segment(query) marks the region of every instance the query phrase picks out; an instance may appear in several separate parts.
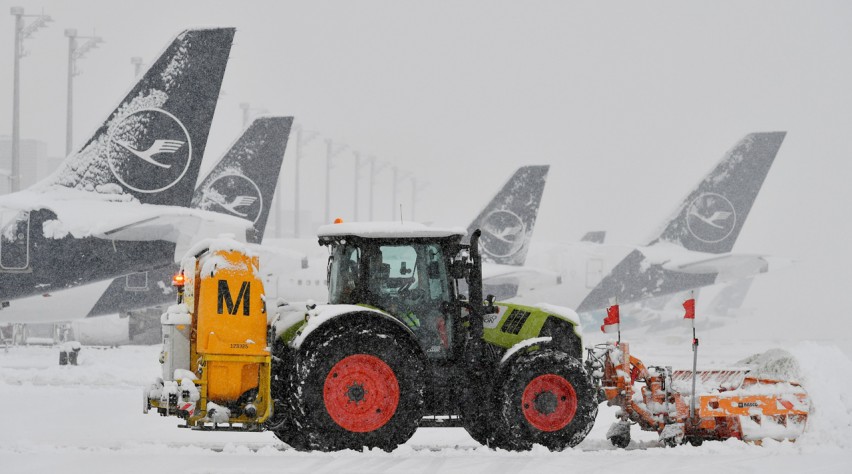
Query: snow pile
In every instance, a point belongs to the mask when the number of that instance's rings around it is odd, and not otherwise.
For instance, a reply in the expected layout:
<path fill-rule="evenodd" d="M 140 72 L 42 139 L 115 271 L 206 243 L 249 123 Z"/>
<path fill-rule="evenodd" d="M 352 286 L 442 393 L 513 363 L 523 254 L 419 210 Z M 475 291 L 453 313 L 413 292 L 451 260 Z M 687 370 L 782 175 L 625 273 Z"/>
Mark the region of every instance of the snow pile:
<path fill-rule="evenodd" d="M 459 227 L 445 228 L 431 227 L 415 222 L 398 222 L 394 221 L 386 222 L 353 222 L 337 224 L 329 224 L 321 226 L 317 231 L 318 237 L 330 237 L 352 235 L 368 238 L 391 238 L 395 237 L 406 238 L 450 237 L 456 235 L 462 236 L 466 235 L 466 229 Z"/>
<path fill-rule="evenodd" d="M 185 303 L 179 303 L 168 307 L 167 311 L 161 315 L 161 324 L 166 325 L 178 325 L 185 324 L 187 325 L 191 323 L 191 317 Z"/>
<path fill-rule="evenodd" d="M 837 446 L 846 450 L 852 449 L 852 361 L 835 346 L 827 346 L 808 341 L 800 343 L 791 350 L 801 368 L 801 383 L 810 396 L 812 407 L 808 420 L 808 427 L 798 444 L 805 446 Z"/>
<path fill-rule="evenodd" d="M 742 365 L 747 366 L 751 369 L 748 375 L 762 378 L 792 381 L 797 382 L 802 378 L 800 366 L 792 354 L 785 350 L 775 348 L 762 353 L 753 355 L 737 362 L 737 365 Z"/>
<path fill-rule="evenodd" d="M 218 405 L 212 402 L 207 402 L 207 418 L 210 422 L 217 423 L 227 423 L 231 415 L 230 410 L 226 407 Z"/>
<path fill-rule="evenodd" d="M 194 257 L 206 250 L 210 253 L 215 253 L 221 251 L 229 252 L 234 251 L 240 252 L 250 257 L 254 257 L 258 255 L 244 243 L 236 240 L 233 234 L 221 234 L 214 238 L 205 238 L 198 241 L 190 248 L 186 252 L 184 258 Z"/>

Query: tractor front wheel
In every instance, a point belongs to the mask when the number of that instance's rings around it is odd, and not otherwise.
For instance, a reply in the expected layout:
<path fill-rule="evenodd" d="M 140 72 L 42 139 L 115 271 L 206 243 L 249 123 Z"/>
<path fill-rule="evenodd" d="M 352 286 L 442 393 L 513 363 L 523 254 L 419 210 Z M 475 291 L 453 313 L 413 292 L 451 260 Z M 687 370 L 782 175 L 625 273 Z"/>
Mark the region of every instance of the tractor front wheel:
<path fill-rule="evenodd" d="M 500 447 L 512 450 L 528 450 L 535 444 L 540 444 L 555 452 L 578 445 L 593 427 L 598 408 L 593 384 L 579 360 L 562 351 L 551 349 L 542 349 L 534 352 L 521 354 L 511 360 L 497 394 L 499 420 L 495 427 L 504 435 L 496 438 Z"/>
<path fill-rule="evenodd" d="M 406 339 L 406 333 L 389 330 L 373 318 L 360 318 L 330 330 L 302 348 L 296 357 L 288 401 L 292 418 L 291 428 L 301 431 L 294 448 L 301 450 L 321 450 L 360 449 L 377 447 L 389 451 L 408 440 L 414 433 L 423 415 L 425 359 L 415 341 Z"/>

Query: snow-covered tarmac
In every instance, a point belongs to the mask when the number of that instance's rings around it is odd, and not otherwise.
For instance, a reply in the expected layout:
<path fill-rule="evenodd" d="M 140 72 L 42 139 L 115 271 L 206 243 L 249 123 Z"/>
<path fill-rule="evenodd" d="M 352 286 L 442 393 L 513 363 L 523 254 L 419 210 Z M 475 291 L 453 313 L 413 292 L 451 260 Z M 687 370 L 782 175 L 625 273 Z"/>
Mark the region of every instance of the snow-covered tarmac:
<path fill-rule="evenodd" d="M 611 472 L 622 470 L 645 472 L 849 472 L 852 461 L 852 346 L 842 342 L 726 341 L 723 329 L 702 338 L 700 368 L 727 366 L 746 356 L 774 347 L 784 347 L 796 357 L 804 374 L 802 381 L 816 406 L 805 435 L 795 443 L 767 441 L 761 447 L 736 441 L 706 443 L 700 447 L 663 448 L 656 442 L 656 434 L 633 430 L 633 440 L 627 450 L 615 450 L 604 436 L 614 416 L 614 409 L 602 406 L 595 428 L 579 447 L 559 454 L 540 449 L 525 453 L 495 452 L 477 445 L 462 429 L 421 428 L 409 442 L 392 453 L 378 452 L 303 453 L 294 451 L 268 433 L 198 432 L 176 428 L 178 419 L 141 414 L 141 387 L 159 374 L 158 347 L 84 348 L 77 367 L 58 367 L 57 349 L 42 347 L 14 347 L 0 353 L 0 473 L 71 473 L 118 472 L 122 474 L 160 472 L 200 473 L 331 472 L 462 472 L 466 473 L 569 472 Z M 661 341 L 632 340 L 632 352 L 648 363 L 687 367 L 692 364 L 688 339 L 668 337 Z M 588 344 L 600 336 L 590 334 Z"/>

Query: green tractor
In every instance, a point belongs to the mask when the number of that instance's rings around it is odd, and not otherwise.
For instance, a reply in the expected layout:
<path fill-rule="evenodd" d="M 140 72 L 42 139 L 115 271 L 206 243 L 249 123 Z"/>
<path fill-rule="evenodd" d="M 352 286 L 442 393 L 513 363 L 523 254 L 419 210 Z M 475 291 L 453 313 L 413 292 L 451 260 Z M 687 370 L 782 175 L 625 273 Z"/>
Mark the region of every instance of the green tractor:
<path fill-rule="evenodd" d="M 598 404 L 595 385 L 582 362 L 582 344 L 575 312 L 563 308 L 495 303 L 492 297 L 483 298 L 482 261 L 478 246 L 479 230 L 472 235 L 469 244 L 463 244 L 464 229 L 439 229 L 412 223 L 348 223 L 323 226 L 319 231 L 319 243 L 331 249 L 328 267 L 329 305 L 280 306 L 275 324 L 271 389 L 275 412 L 265 425 L 283 441 L 299 450 L 329 450 L 375 448 L 390 450 L 407 441 L 418 427 L 464 427 L 476 441 L 496 449 L 528 450 L 536 443 L 558 451 L 581 443 L 594 424 Z"/>

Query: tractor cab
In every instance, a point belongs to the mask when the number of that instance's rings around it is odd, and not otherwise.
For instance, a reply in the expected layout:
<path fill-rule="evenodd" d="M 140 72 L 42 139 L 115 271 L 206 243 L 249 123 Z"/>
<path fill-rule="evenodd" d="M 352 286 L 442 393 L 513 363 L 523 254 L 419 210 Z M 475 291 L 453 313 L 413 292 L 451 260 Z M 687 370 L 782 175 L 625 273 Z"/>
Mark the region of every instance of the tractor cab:
<path fill-rule="evenodd" d="M 351 223 L 325 227 L 319 243 L 329 246 L 331 251 L 328 268 L 329 304 L 353 304 L 381 310 L 395 317 L 414 332 L 422 349 L 430 359 L 445 359 L 453 357 L 455 342 L 452 329 L 461 315 L 458 287 L 453 276 L 463 277 L 466 260 L 466 246 L 460 242 L 465 231 L 461 229 L 435 229 L 416 224 L 393 224 L 393 237 L 388 237 L 387 223 Z"/>

